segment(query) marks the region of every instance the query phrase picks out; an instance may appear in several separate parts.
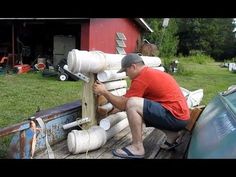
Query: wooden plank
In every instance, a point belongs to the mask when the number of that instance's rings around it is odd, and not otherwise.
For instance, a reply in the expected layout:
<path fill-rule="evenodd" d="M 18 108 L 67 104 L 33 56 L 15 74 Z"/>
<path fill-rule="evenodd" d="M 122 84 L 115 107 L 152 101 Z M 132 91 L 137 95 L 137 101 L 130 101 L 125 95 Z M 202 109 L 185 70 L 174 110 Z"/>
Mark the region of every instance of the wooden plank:
<path fill-rule="evenodd" d="M 64 140 L 58 143 L 53 146 L 50 147 L 52 148 L 55 158 L 56 159 L 63 159 L 70 155 L 70 151 L 69 153 L 67 145 L 67 140 Z M 34 159 L 48 159 L 48 155 L 46 150 L 45 150 L 41 152 L 40 152 L 35 155 Z"/>
<path fill-rule="evenodd" d="M 75 155 L 69 153 L 67 145 L 67 141 L 65 140 L 52 146 L 53 151 L 56 159 L 112 159 L 120 159 L 117 157 L 113 156 L 111 150 L 115 148 L 121 148 L 130 144 L 132 140 L 132 138 L 129 127 L 127 127 L 108 141 L 104 146 L 98 149 L 93 151 L 89 151 L 87 154 L 85 153 Z M 181 159 L 185 157 L 191 136 L 190 132 L 186 131 L 182 138 L 183 143 L 171 151 L 160 149 L 159 145 L 164 137 L 164 133 L 160 130 L 149 127 L 150 128 L 145 128 L 143 133 L 145 153 L 145 159 Z M 47 153 L 48 152 L 44 151 L 36 154 L 34 158 L 37 159 L 47 159 L 48 157 Z"/>
<path fill-rule="evenodd" d="M 146 159 L 154 159 L 160 149 L 160 144 L 163 140 L 163 139 L 165 136 L 165 134 L 161 131 L 157 129 L 154 129 L 144 140 L 145 156 Z"/>
<path fill-rule="evenodd" d="M 129 145 L 130 143 L 131 145 L 132 139 L 131 133 L 128 134 L 119 141 L 118 140 L 114 146 L 111 146 L 113 147 L 107 150 L 109 151 L 107 151 L 100 157 L 98 158 L 109 159 L 119 159 L 119 157 L 113 156 L 112 151 L 111 153 L 112 149 L 114 149 L 121 148 Z M 155 129 L 152 127 L 147 127 L 149 128 L 144 128 L 143 133 L 143 139 L 144 139 Z"/>
<path fill-rule="evenodd" d="M 94 83 L 95 79 L 95 74 L 91 73 L 88 73 L 88 76 L 90 79 L 89 83 L 84 82 L 83 85 L 82 102 L 82 118 L 88 117 L 90 120 L 90 122 L 82 125 L 83 130 L 84 129 L 87 129 L 91 127 L 93 125 L 97 125 L 96 113 L 97 103 L 96 98 L 95 100 L 95 95 L 94 95 L 92 87 Z"/>

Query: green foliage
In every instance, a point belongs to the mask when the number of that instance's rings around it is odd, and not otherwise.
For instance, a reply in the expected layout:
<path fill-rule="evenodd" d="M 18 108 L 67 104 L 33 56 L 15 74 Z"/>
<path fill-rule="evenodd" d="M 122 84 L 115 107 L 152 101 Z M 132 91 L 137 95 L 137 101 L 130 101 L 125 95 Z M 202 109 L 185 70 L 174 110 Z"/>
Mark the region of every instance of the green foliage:
<path fill-rule="evenodd" d="M 205 54 L 204 54 L 200 51 L 194 51 L 190 52 L 191 55 L 185 58 L 187 61 L 200 64 L 212 63 L 214 60 L 213 58 Z"/>
<path fill-rule="evenodd" d="M 195 50 L 204 51 L 208 55 L 215 59 L 219 59 L 221 60 L 227 57 L 236 55 L 235 49 L 236 51 L 235 42 L 235 37 L 233 31 L 236 26 L 232 23 L 233 19 L 231 18 L 184 18 L 182 19 L 177 19 L 178 29 L 179 42 L 178 49 L 178 54 L 181 53 L 185 56 L 189 55 L 191 50 Z"/>
<path fill-rule="evenodd" d="M 236 41 L 234 29 L 236 24 L 232 18 L 172 18 L 169 20 L 169 24 L 165 29 L 162 26 L 163 19 L 157 18 L 149 18 L 145 19 L 154 31 L 154 32 L 150 34 L 146 34 L 144 37 L 150 41 L 158 46 L 159 50 L 159 55 L 161 58 L 172 57 L 177 55 L 179 56 L 181 55 L 186 56 L 190 55 L 192 50 L 201 51 L 205 54 L 210 56 L 216 60 L 222 60 L 231 58 L 236 56 Z"/>
<path fill-rule="evenodd" d="M 154 32 L 150 34 L 146 34 L 144 37 L 150 42 L 156 45 L 158 45 L 157 46 L 159 50 L 159 56 L 162 57 L 171 57 L 175 55 L 177 51 L 178 38 L 179 37 L 175 35 L 177 31 L 177 25 L 175 19 L 170 19 L 169 22 L 168 26 L 166 28 L 162 27 L 162 25 L 163 19 L 151 18 L 150 19 L 146 19 L 150 26 L 153 30 Z"/>

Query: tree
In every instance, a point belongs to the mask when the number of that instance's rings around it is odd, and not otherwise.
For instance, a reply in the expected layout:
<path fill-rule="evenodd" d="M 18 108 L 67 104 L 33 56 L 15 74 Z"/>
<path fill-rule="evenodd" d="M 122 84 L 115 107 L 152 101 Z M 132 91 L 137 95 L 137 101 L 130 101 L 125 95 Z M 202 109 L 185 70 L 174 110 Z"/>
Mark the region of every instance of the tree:
<path fill-rule="evenodd" d="M 234 26 L 232 18 L 185 18 L 181 19 L 177 19 L 178 29 L 177 35 L 179 36 L 178 54 L 189 55 L 191 51 L 200 51 L 216 59 L 220 59 L 221 60 L 228 57 L 233 56 L 233 48 L 235 41 L 234 33 L 233 32 Z"/>
<path fill-rule="evenodd" d="M 165 29 L 162 25 L 163 21 L 163 17 L 162 19 L 158 18 L 148 18 L 150 19 L 145 19 L 150 26 L 153 30 L 154 32 L 150 34 L 146 34 L 144 37 L 150 42 L 156 45 L 157 45 L 159 52 L 159 56 L 162 57 L 171 57 L 175 55 L 177 51 L 178 37 L 179 36 L 176 36 L 177 29 L 177 25 L 175 19 L 170 19 L 168 25 Z"/>

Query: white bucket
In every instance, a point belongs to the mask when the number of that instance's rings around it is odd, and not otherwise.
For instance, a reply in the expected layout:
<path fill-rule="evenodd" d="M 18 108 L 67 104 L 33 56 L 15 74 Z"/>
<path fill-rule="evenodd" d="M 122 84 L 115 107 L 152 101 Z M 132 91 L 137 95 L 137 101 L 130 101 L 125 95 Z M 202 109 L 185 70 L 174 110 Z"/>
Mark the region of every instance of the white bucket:
<path fill-rule="evenodd" d="M 86 130 L 73 130 L 68 134 L 67 141 L 68 148 L 69 152 L 73 153 L 74 154 L 82 153 L 90 150 L 94 150 L 97 149 L 105 144 L 107 139 L 106 131 L 104 129 L 99 126 L 92 126 L 90 129 Z"/>
<path fill-rule="evenodd" d="M 41 63 L 46 64 L 46 58 L 38 58 L 37 60 L 37 64 Z"/>
<path fill-rule="evenodd" d="M 235 70 L 236 66 L 236 64 L 234 63 L 229 63 L 229 71 L 231 71 Z"/>

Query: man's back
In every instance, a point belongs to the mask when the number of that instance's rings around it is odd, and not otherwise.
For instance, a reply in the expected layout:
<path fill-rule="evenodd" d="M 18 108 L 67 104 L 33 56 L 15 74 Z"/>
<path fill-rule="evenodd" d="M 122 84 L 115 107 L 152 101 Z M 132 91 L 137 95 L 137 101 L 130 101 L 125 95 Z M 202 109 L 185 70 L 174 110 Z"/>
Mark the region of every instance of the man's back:
<path fill-rule="evenodd" d="M 174 114 L 177 118 L 184 119 L 184 120 L 189 118 L 189 110 L 184 96 L 182 93 L 178 84 L 172 76 L 167 73 L 157 70 L 153 69 L 149 67 L 145 67 L 136 78 L 132 80 L 130 90 L 127 92 L 126 97 L 137 96 L 137 97 L 141 97 L 152 100 L 156 102 L 159 102 L 164 107 Z"/>

